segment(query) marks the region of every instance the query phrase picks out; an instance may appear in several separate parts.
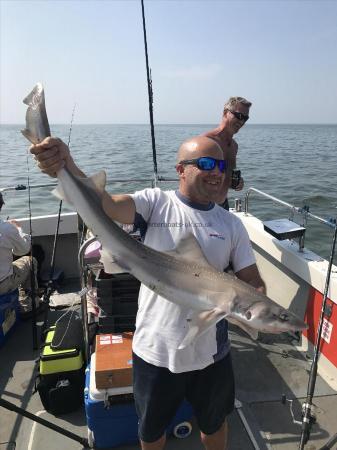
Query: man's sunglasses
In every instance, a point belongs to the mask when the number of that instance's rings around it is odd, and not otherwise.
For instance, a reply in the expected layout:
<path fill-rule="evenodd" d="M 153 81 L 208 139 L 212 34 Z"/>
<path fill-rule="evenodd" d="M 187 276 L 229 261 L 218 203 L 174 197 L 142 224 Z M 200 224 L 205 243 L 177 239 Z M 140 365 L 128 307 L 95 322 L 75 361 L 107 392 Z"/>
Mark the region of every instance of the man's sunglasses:
<path fill-rule="evenodd" d="M 178 163 L 180 164 L 184 164 L 185 165 L 192 164 L 197 166 L 200 170 L 205 171 L 209 171 L 214 170 L 217 165 L 219 169 L 223 174 L 227 168 L 227 161 L 225 160 L 221 160 L 210 157 L 199 157 L 201 158 L 186 160 L 182 160 Z"/>
<path fill-rule="evenodd" d="M 232 109 L 226 109 L 230 112 L 235 116 L 235 118 L 241 121 L 242 121 L 246 122 L 249 118 L 249 115 L 246 115 L 242 113 L 235 111 L 230 110 Z"/>

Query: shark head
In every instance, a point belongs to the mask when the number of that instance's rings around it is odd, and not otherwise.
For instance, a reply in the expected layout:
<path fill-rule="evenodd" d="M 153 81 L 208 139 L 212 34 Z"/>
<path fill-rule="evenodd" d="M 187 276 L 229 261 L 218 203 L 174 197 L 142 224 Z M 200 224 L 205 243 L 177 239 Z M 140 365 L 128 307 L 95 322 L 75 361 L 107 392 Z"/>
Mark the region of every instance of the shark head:
<path fill-rule="evenodd" d="M 266 301 L 259 293 L 255 292 L 253 301 L 246 302 L 242 297 L 238 296 L 234 297 L 231 303 L 230 311 L 226 318 L 229 321 L 240 327 L 250 335 L 253 339 L 257 339 L 259 331 L 267 333 L 272 333 L 276 334 L 284 332 L 291 332 L 300 331 L 308 327 L 306 323 L 291 312 L 283 308 L 271 300 Z"/>
<path fill-rule="evenodd" d="M 302 320 L 289 311 L 276 304 L 257 301 L 253 303 L 247 308 L 240 313 L 240 320 L 244 322 L 248 327 L 257 328 L 259 331 L 271 333 L 278 333 L 290 331 L 299 331 L 307 328 L 307 324 Z"/>

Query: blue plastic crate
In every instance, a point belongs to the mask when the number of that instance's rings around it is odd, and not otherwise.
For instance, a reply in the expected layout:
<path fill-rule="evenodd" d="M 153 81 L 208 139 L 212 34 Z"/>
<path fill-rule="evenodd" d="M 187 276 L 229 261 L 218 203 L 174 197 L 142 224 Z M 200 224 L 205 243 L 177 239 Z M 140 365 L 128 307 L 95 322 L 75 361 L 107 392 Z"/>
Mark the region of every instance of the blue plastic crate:
<path fill-rule="evenodd" d="M 18 291 L 17 289 L 8 293 L 0 295 L 0 347 L 12 332 L 19 321 L 19 310 Z"/>
<path fill-rule="evenodd" d="M 105 390 L 98 390 L 95 385 L 95 356 L 94 352 L 91 358 L 91 362 L 86 371 L 85 396 L 85 408 L 87 420 L 89 438 L 89 442 L 99 449 L 110 448 L 122 445 L 138 443 L 138 420 L 132 396 L 132 386 Z M 189 425 L 185 422 L 190 420 L 193 414 L 192 407 L 187 402 L 183 402 L 167 431 L 169 433 L 173 433 L 180 438 L 189 435 L 190 432 Z M 110 400 L 110 407 L 106 405 L 108 397 Z"/>

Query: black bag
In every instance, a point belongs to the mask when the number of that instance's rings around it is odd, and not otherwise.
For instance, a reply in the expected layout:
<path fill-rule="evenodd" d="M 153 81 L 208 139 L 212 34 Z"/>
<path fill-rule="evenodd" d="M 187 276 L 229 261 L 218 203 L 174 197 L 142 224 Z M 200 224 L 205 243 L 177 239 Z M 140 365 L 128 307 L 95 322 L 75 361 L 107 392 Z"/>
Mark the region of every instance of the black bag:
<path fill-rule="evenodd" d="M 67 315 L 60 319 L 56 322 L 55 331 L 50 345 L 52 349 L 59 350 L 70 349 L 74 348 L 80 350 L 84 350 L 84 339 L 82 321 L 78 314 L 76 313 L 68 317 Z"/>
<path fill-rule="evenodd" d="M 85 366 L 81 350 L 74 348 L 59 350 L 54 350 L 51 345 L 55 331 L 55 327 L 51 327 L 45 331 L 45 341 L 41 348 L 38 373 L 35 382 L 35 388 L 39 393 L 42 404 L 47 411 L 55 415 L 60 415 L 74 411 L 80 407 L 84 402 Z"/>
<path fill-rule="evenodd" d="M 49 412 L 55 415 L 62 415 L 76 410 L 83 405 L 84 399 L 84 382 L 85 378 L 84 369 L 74 371 L 64 372 L 54 374 L 44 375 L 38 374 L 36 379 L 35 388 L 39 395 L 44 408 Z"/>

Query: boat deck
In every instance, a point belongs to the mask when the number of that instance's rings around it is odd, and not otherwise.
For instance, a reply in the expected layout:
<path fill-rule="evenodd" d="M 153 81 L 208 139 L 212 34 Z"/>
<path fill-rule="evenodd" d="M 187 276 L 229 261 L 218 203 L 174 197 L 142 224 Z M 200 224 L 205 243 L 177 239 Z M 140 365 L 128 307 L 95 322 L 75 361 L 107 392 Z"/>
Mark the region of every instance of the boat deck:
<path fill-rule="evenodd" d="M 305 398 L 311 361 L 307 359 L 306 355 L 298 351 L 289 335 L 262 335 L 256 343 L 235 327 L 230 327 L 230 334 L 232 345 L 232 354 L 236 380 L 237 398 L 236 409 L 229 418 L 230 431 L 229 450 L 252 450 L 256 449 L 293 450 L 298 448 L 302 426 L 293 422 L 289 401 L 281 402 L 284 394 L 288 400 L 293 400 L 292 407 L 295 420 L 301 421 L 301 405 Z M 44 411 L 38 394 L 34 394 L 34 367 L 40 351 L 32 349 L 32 330 L 31 321 L 21 322 L 0 350 L 0 386 L 2 398 L 79 435 L 87 439 L 87 432 L 84 408 L 61 417 L 56 417 Z M 0 434 L 0 450 L 57 450 L 62 449 L 72 450 L 85 448 L 80 444 L 45 427 L 6 409 L 1 408 Z M 330 440 L 334 441 L 326 448 L 337 449 L 337 439 L 332 439 L 337 430 L 337 393 L 318 375 L 316 386 L 314 402 L 316 409 L 317 422 L 313 425 L 310 440 L 305 447 L 306 450 L 319 450 Z M 185 439 L 168 438 L 166 450 L 203 450 L 196 425 L 192 420 L 193 430 L 192 435 Z M 51 310 L 48 323 L 52 324 L 62 314 L 62 310 Z M 139 449 L 139 445 L 118 447 L 125 450 Z M 38 328 L 42 324 L 38 316 Z"/>

